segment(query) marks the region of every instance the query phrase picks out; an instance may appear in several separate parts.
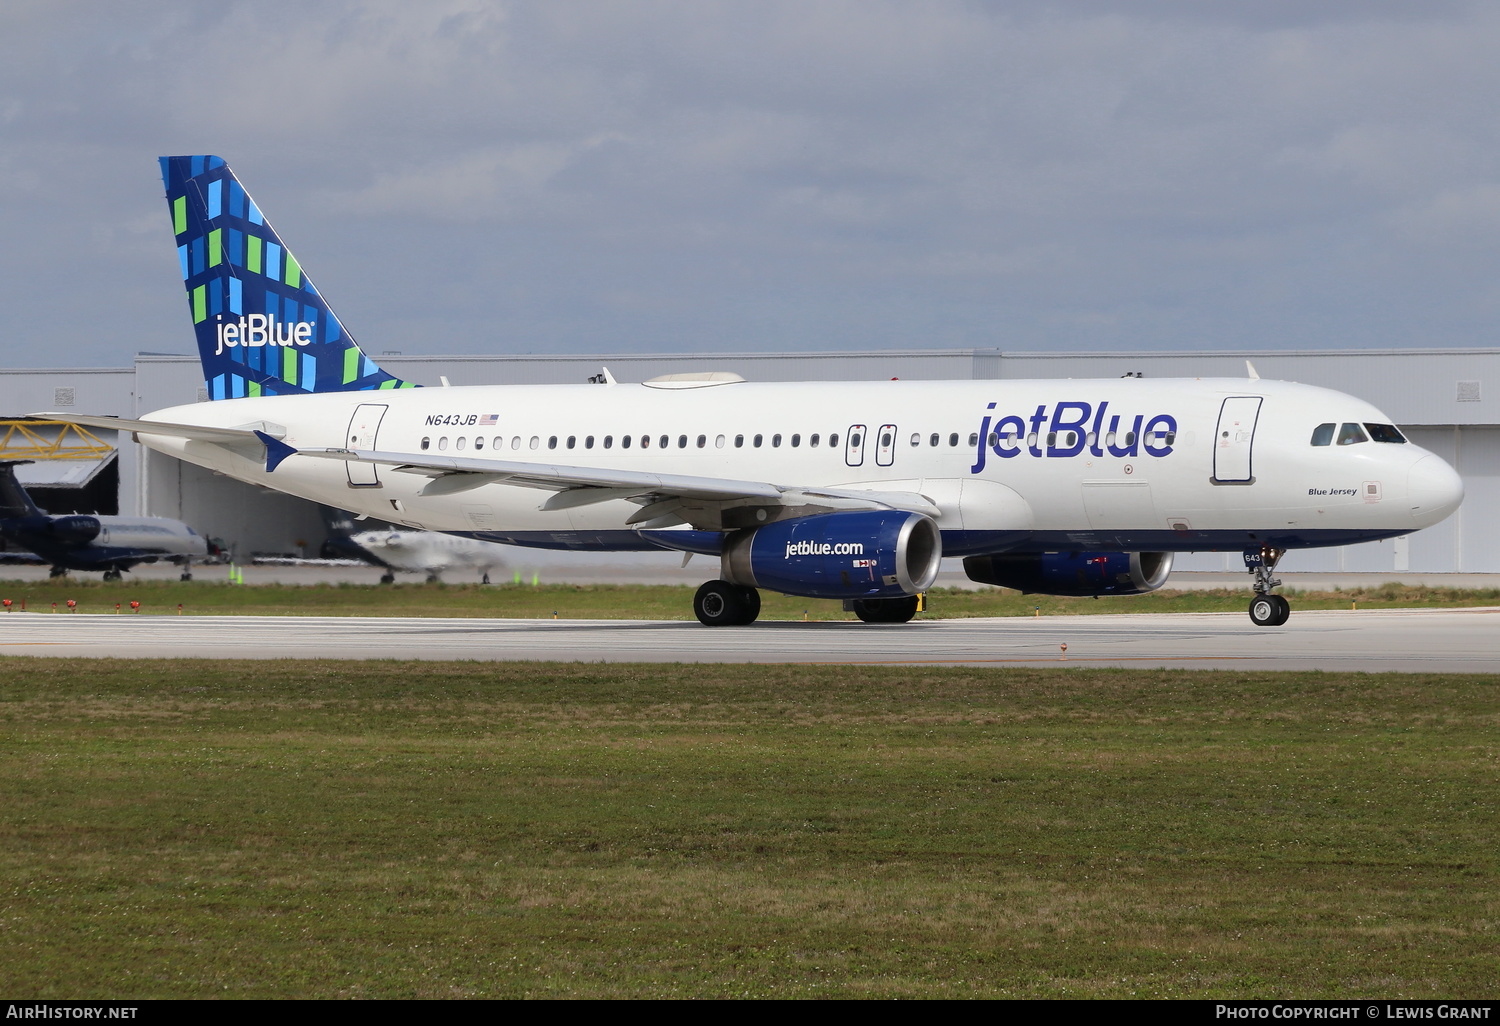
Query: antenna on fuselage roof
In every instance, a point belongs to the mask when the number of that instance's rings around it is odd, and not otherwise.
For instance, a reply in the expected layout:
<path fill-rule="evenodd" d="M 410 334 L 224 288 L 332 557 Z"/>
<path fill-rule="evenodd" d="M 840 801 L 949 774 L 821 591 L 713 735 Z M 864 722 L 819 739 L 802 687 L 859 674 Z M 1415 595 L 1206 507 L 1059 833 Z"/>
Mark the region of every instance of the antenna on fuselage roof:
<path fill-rule="evenodd" d="M 1246 359 L 1245 363 L 1247 374 L 1250 380 L 1259 380 L 1260 376 L 1254 367 L 1250 360 Z"/>
<path fill-rule="evenodd" d="M 617 381 L 606 366 L 601 368 L 601 373 L 589 376 L 587 380 L 589 384 L 599 384 L 616 385 Z"/>

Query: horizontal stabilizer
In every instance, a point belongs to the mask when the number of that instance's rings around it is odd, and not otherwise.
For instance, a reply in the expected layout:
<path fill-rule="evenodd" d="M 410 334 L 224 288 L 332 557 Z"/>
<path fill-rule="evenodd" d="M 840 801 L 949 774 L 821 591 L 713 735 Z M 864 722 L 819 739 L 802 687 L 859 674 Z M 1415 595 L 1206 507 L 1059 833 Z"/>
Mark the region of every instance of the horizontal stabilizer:
<path fill-rule="evenodd" d="M 211 427 L 147 420 L 53 412 L 41 412 L 29 416 L 100 428 L 170 437 L 178 437 L 225 444 L 252 442 L 262 433 L 275 437 L 287 433 L 283 427 L 262 422 L 252 426 L 232 428 Z"/>

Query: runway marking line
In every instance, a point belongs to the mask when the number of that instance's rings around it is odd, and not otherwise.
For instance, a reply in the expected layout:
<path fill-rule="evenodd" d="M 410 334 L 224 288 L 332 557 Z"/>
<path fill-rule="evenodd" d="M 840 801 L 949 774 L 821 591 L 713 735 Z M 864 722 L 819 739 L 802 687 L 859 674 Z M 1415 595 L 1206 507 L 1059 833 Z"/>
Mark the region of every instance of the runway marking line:
<path fill-rule="evenodd" d="M 1170 657 L 1087 657 L 1060 659 L 1056 657 L 972 659 L 936 659 L 832 661 L 794 661 L 794 665 L 921 665 L 925 664 L 946 665 L 965 663 L 1089 663 L 1106 662 L 1113 663 L 1134 661 L 1155 663 L 1176 662 L 1233 661 L 1251 661 L 1276 657 L 1267 656 L 1177 656 Z"/>

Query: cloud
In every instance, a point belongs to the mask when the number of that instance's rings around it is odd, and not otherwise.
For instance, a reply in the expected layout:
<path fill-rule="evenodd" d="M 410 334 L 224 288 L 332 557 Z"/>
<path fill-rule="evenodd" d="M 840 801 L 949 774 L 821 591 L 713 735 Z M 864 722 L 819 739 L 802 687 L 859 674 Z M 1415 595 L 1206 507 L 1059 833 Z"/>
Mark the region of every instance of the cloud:
<path fill-rule="evenodd" d="M 478 1 L 176 4 L 8 3 L 0 12 L 0 232 L 25 244 L 0 249 L 0 305 L 21 361 L 125 362 L 133 350 L 189 345 L 152 159 L 161 152 L 217 152 L 228 159 L 359 334 L 411 351 L 856 348 L 922 345 L 934 340 L 1017 349 L 1485 344 L 1493 298 L 1489 257 L 1500 149 L 1489 100 L 1500 88 L 1500 11 L 1473 3 L 1077 2 L 678 0 L 544 4 Z M 1457 272 L 1447 244 L 1468 254 Z"/>

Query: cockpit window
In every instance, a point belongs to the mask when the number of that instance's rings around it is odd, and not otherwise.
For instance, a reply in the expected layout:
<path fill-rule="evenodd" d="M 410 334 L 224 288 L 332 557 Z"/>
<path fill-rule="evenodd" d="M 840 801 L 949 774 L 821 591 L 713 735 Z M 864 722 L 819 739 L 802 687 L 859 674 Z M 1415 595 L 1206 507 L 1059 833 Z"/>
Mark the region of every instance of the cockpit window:
<path fill-rule="evenodd" d="M 1341 446 L 1362 443 L 1369 440 L 1359 423 L 1344 423 L 1339 432 L 1337 444 Z"/>
<path fill-rule="evenodd" d="M 1371 438 L 1375 442 L 1404 444 L 1406 440 L 1396 427 L 1386 424 L 1365 423 L 1365 427 L 1368 431 Z"/>
<path fill-rule="evenodd" d="M 1332 423 L 1325 423 L 1317 426 L 1312 433 L 1311 445 L 1316 447 L 1329 446 L 1332 442 L 1336 425 Z"/>

